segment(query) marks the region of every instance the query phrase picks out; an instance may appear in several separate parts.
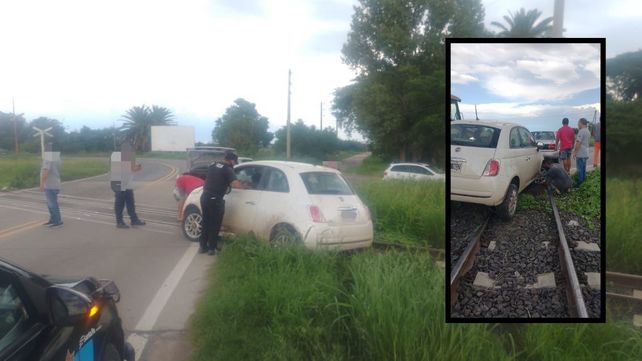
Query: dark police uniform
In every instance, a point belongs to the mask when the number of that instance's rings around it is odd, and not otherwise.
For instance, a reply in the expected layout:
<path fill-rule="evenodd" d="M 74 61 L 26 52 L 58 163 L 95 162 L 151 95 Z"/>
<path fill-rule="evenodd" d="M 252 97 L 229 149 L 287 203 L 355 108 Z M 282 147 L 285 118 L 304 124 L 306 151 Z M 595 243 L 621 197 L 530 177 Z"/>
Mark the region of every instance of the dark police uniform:
<path fill-rule="evenodd" d="M 225 163 L 221 162 L 215 162 L 209 166 L 200 202 L 203 215 L 203 225 L 200 240 L 200 246 L 202 251 L 216 251 L 221 226 L 225 210 L 225 203 L 223 198 L 229 186 L 236 178 L 233 168 Z"/>

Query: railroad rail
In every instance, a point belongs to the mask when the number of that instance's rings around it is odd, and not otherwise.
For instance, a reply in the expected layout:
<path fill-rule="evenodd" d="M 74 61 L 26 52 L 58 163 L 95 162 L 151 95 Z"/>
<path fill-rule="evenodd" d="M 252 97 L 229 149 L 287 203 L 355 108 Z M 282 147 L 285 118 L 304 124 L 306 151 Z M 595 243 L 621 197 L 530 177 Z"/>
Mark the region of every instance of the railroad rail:
<path fill-rule="evenodd" d="M 638 327 L 642 327 L 642 276 L 615 272 L 606 272 L 606 277 L 607 289 L 606 294 L 607 298 L 618 303 L 622 303 L 629 306 L 631 308 L 626 312 L 629 315 L 628 311 L 632 311 L 633 315 L 633 324 Z"/>
<path fill-rule="evenodd" d="M 485 219 L 469 236 L 466 241 L 468 245 L 465 248 L 463 253 L 459 258 L 455 266 L 451 271 L 450 282 L 451 308 L 457 302 L 457 293 L 461 279 L 471 269 L 475 262 L 475 258 L 479 253 L 481 236 L 486 228 L 487 225 L 490 218 L 490 213 Z"/>

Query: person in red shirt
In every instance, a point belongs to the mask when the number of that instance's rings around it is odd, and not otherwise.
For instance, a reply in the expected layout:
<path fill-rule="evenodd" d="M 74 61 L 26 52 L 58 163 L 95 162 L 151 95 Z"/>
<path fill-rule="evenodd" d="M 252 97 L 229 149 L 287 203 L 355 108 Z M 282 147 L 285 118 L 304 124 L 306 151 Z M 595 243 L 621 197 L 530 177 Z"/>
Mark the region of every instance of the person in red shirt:
<path fill-rule="evenodd" d="M 566 172 L 570 174 L 571 164 L 571 155 L 574 144 L 575 134 L 574 130 L 568 126 L 569 121 L 568 118 L 563 118 L 562 122 L 563 126 L 558 129 L 556 136 L 556 145 L 559 150 L 559 158 L 563 163 L 564 168 Z"/>
<path fill-rule="evenodd" d="M 174 195 L 178 203 L 177 214 L 177 221 L 183 221 L 183 207 L 185 203 L 187 197 L 194 189 L 198 187 L 203 186 L 204 180 L 198 177 L 192 175 L 188 173 L 184 173 L 176 179 L 176 185 Z"/>

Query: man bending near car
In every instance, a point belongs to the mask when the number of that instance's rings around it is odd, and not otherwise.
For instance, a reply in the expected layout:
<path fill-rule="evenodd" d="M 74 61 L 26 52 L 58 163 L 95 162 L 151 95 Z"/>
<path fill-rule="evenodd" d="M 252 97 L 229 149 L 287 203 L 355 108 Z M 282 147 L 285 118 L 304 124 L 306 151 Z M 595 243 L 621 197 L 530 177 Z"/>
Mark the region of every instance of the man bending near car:
<path fill-rule="evenodd" d="M 200 238 L 200 253 L 207 253 L 210 255 L 215 255 L 218 249 L 219 234 L 225 210 L 225 202 L 223 198 L 229 187 L 237 188 L 241 188 L 241 184 L 236 178 L 233 168 L 238 162 L 238 156 L 230 151 L 226 151 L 223 162 L 215 162 L 208 167 L 207 174 L 200 201 L 203 217 L 202 231 Z"/>
<path fill-rule="evenodd" d="M 563 166 L 558 163 L 553 163 L 551 160 L 547 159 L 542 163 L 542 167 L 546 170 L 545 179 L 545 184 L 550 188 L 558 193 L 564 193 L 569 191 L 572 185 L 572 181 L 570 177 L 563 167 Z"/>

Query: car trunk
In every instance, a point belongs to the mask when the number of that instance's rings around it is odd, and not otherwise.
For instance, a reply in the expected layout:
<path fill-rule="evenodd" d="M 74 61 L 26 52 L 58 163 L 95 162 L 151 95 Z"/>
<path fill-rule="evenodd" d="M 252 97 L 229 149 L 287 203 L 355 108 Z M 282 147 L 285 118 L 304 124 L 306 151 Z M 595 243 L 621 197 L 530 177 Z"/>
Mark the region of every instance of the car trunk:
<path fill-rule="evenodd" d="M 369 215 L 359 199 L 356 195 L 310 195 L 310 211 L 312 218 L 315 211 L 312 207 L 318 207 L 326 222 L 331 226 L 337 226 L 363 224 L 367 223 L 369 219 Z"/>
<path fill-rule="evenodd" d="M 494 148 L 470 147 L 457 145 L 453 145 L 451 148 L 451 176 L 475 179 L 481 178 L 487 163 L 489 160 L 494 158 L 497 150 Z"/>

